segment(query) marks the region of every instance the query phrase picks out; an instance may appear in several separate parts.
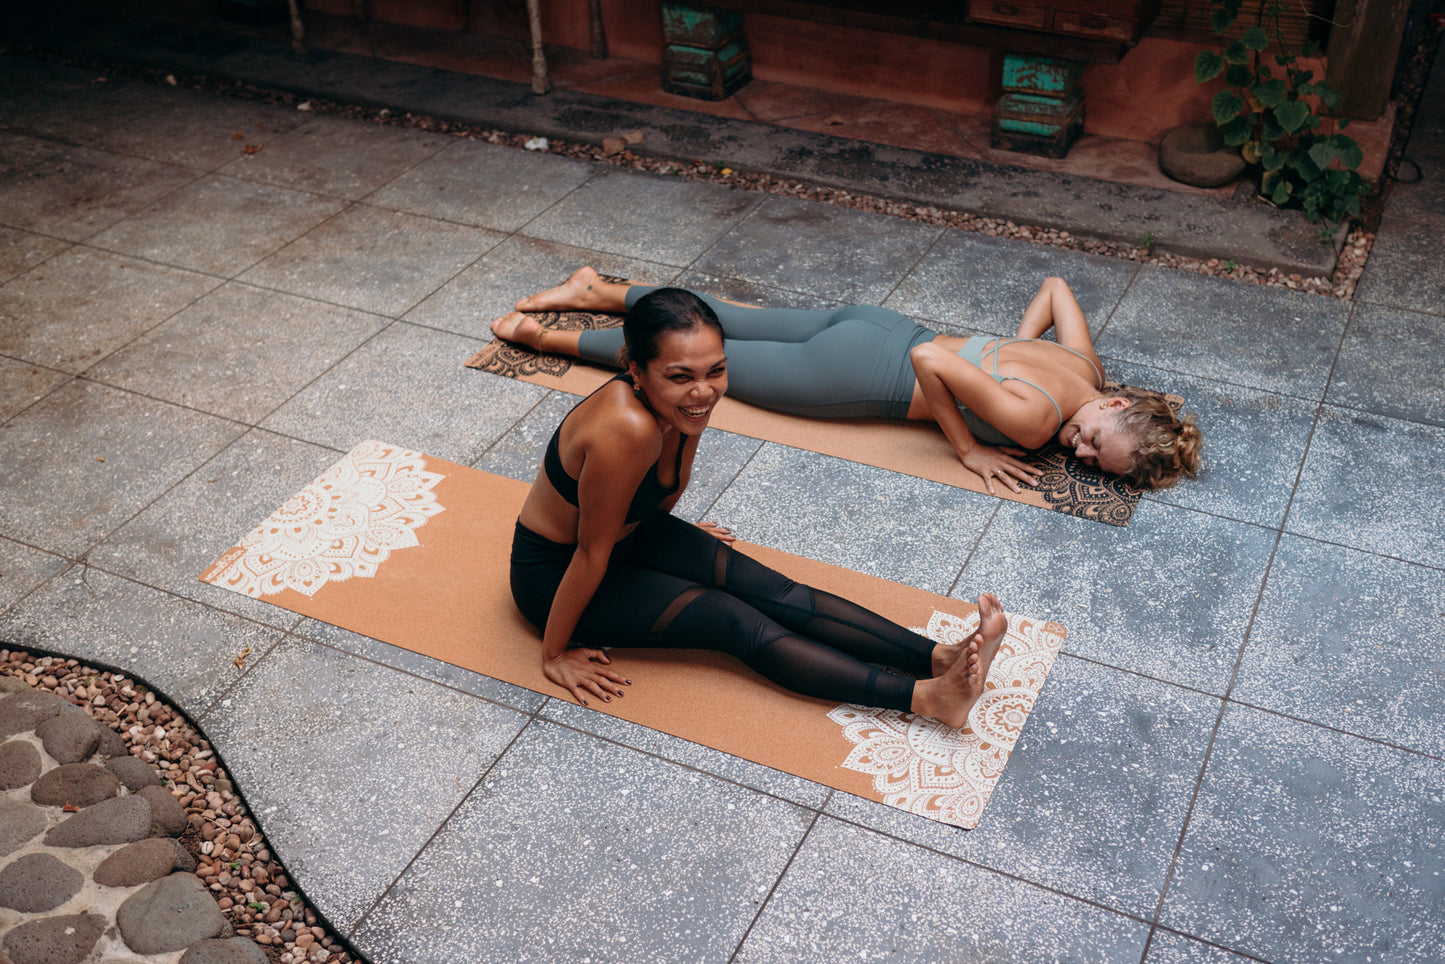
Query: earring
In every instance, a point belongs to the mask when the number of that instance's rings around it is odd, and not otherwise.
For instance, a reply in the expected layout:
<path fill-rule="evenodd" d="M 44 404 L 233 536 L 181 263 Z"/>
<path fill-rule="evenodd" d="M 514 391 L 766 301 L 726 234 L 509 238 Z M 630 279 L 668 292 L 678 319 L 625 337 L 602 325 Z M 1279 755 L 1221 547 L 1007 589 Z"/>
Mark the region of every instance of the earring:
<path fill-rule="evenodd" d="M 642 400 L 642 393 L 640 387 L 634 387 L 634 391 L 633 391 L 635 398 Z"/>

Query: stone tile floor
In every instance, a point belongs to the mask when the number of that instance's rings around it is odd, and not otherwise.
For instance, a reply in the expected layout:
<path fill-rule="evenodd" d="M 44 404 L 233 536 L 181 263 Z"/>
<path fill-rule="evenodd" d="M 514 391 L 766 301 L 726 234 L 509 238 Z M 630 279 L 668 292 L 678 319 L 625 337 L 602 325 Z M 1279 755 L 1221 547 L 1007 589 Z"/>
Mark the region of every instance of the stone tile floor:
<path fill-rule="evenodd" d="M 323 914 L 373 960 L 795 960 L 1436 961 L 1445 942 L 1445 682 L 1445 544 L 1431 477 L 1445 459 L 1441 368 L 1444 272 L 1421 238 L 1444 214 L 1445 144 L 1427 135 L 1413 148 L 1427 181 L 1398 196 L 1354 303 L 1301 296 L 735 191 L 125 82 L 113 88 L 81 70 L 0 60 L 0 645 L 58 652 L 134 671 L 181 704 L 215 741 L 281 858 Z M 1065 622 L 1070 637 L 978 830 L 947 828 L 200 585 L 193 577 L 245 530 L 361 438 L 375 437 L 527 480 L 568 398 L 462 367 L 498 311 L 585 261 L 611 272 L 797 305 L 871 297 L 949 330 L 1008 331 L 1041 275 L 1061 274 L 1083 292 L 1105 364 L 1134 383 L 1179 391 L 1202 413 L 1209 444 L 1202 478 L 1144 499 L 1128 528 L 1110 527 L 718 432 L 680 513 L 725 522 L 748 539 L 961 597 L 992 588 L 1013 608 Z M 1438 70 L 1427 107 L 1439 117 L 1445 86 Z"/>

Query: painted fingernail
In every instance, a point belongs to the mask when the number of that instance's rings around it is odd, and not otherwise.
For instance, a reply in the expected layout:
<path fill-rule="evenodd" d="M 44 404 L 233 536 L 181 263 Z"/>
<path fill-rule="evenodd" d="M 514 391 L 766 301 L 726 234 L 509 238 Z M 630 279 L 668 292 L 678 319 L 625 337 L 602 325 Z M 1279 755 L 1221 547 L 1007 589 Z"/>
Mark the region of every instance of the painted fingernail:
<path fill-rule="evenodd" d="M 609 696 L 604 696 L 604 701 L 611 701 L 611 697 Z"/>

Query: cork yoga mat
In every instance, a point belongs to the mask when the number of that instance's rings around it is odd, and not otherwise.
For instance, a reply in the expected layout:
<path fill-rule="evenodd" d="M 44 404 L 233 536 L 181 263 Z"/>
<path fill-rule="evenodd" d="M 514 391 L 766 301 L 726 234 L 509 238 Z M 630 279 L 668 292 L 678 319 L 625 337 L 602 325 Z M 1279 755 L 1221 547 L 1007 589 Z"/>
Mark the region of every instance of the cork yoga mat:
<path fill-rule="evenodd" d="M 528 490 L 526 484 L 373 441 L 363 442 L 244 537 L 203 573 L 200 579 L 310 617 L 557 698 L 571 698 L 544 678 L 540 665 L 540 636 L 519 614 L 510 596 L 507 562 L 515 519 Z M 975 827 L 1064 640 L 1063 626 L 1009 614 L 1009 630 L 968 727 L 958 731 L 910 714 L 814 700 L 781 689 L 726 655 L 699 651 L 613 649 L 613 664 L 634 681 L 625 698 L 592 706 L 615 716 L 947 824 Z M 962 643 L 978 624 L 973 605 L 775 550 L 739 543 L 737 548 L 797 579 L 855 601 L 944 643 Z"/>
<path fill-rule="evenodd" d="M 985 494 L 985 480 L 961 464 L 943 433 L 933 423 L 900 421 L 810 419 L 766 410 L 726 396 L 714 411 L 710 427 L 873 466 Z M 1016 493 L 1001 484 L 996 485 L 997 496 L 1117 526 L 1127 525 L 1140 498 L 1139 490 L 1074 459 L 1054 443 L 1024 458 L 1044 473 L 1036 485 Z M 547 354 L 499 340 L 478 351 L 464 365 L 579 395 L 587 395 L 615 373 L 573 359 Z M 578 311 L 535 313 L 542 326 L 560 330 L 588 330 L 620 326 L 620 315 Z"/>

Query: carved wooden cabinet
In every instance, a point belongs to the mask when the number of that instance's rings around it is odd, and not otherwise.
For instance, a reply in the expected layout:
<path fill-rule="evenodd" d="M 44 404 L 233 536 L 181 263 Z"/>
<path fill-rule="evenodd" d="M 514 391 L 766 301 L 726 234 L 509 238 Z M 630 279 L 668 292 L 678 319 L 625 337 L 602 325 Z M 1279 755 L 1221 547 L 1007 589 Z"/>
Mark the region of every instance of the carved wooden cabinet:
<path fill-rule="evenodd" d="M 970 21 L 1004 27 L 1048 33 L 1077 38 L 1131 44 L 1136 43 L 1158 13 L 1162 0 L 1051 0 L 1047 2 L 1013 2 L 1009 0 L 967 0 L 967 14 Z"/>

